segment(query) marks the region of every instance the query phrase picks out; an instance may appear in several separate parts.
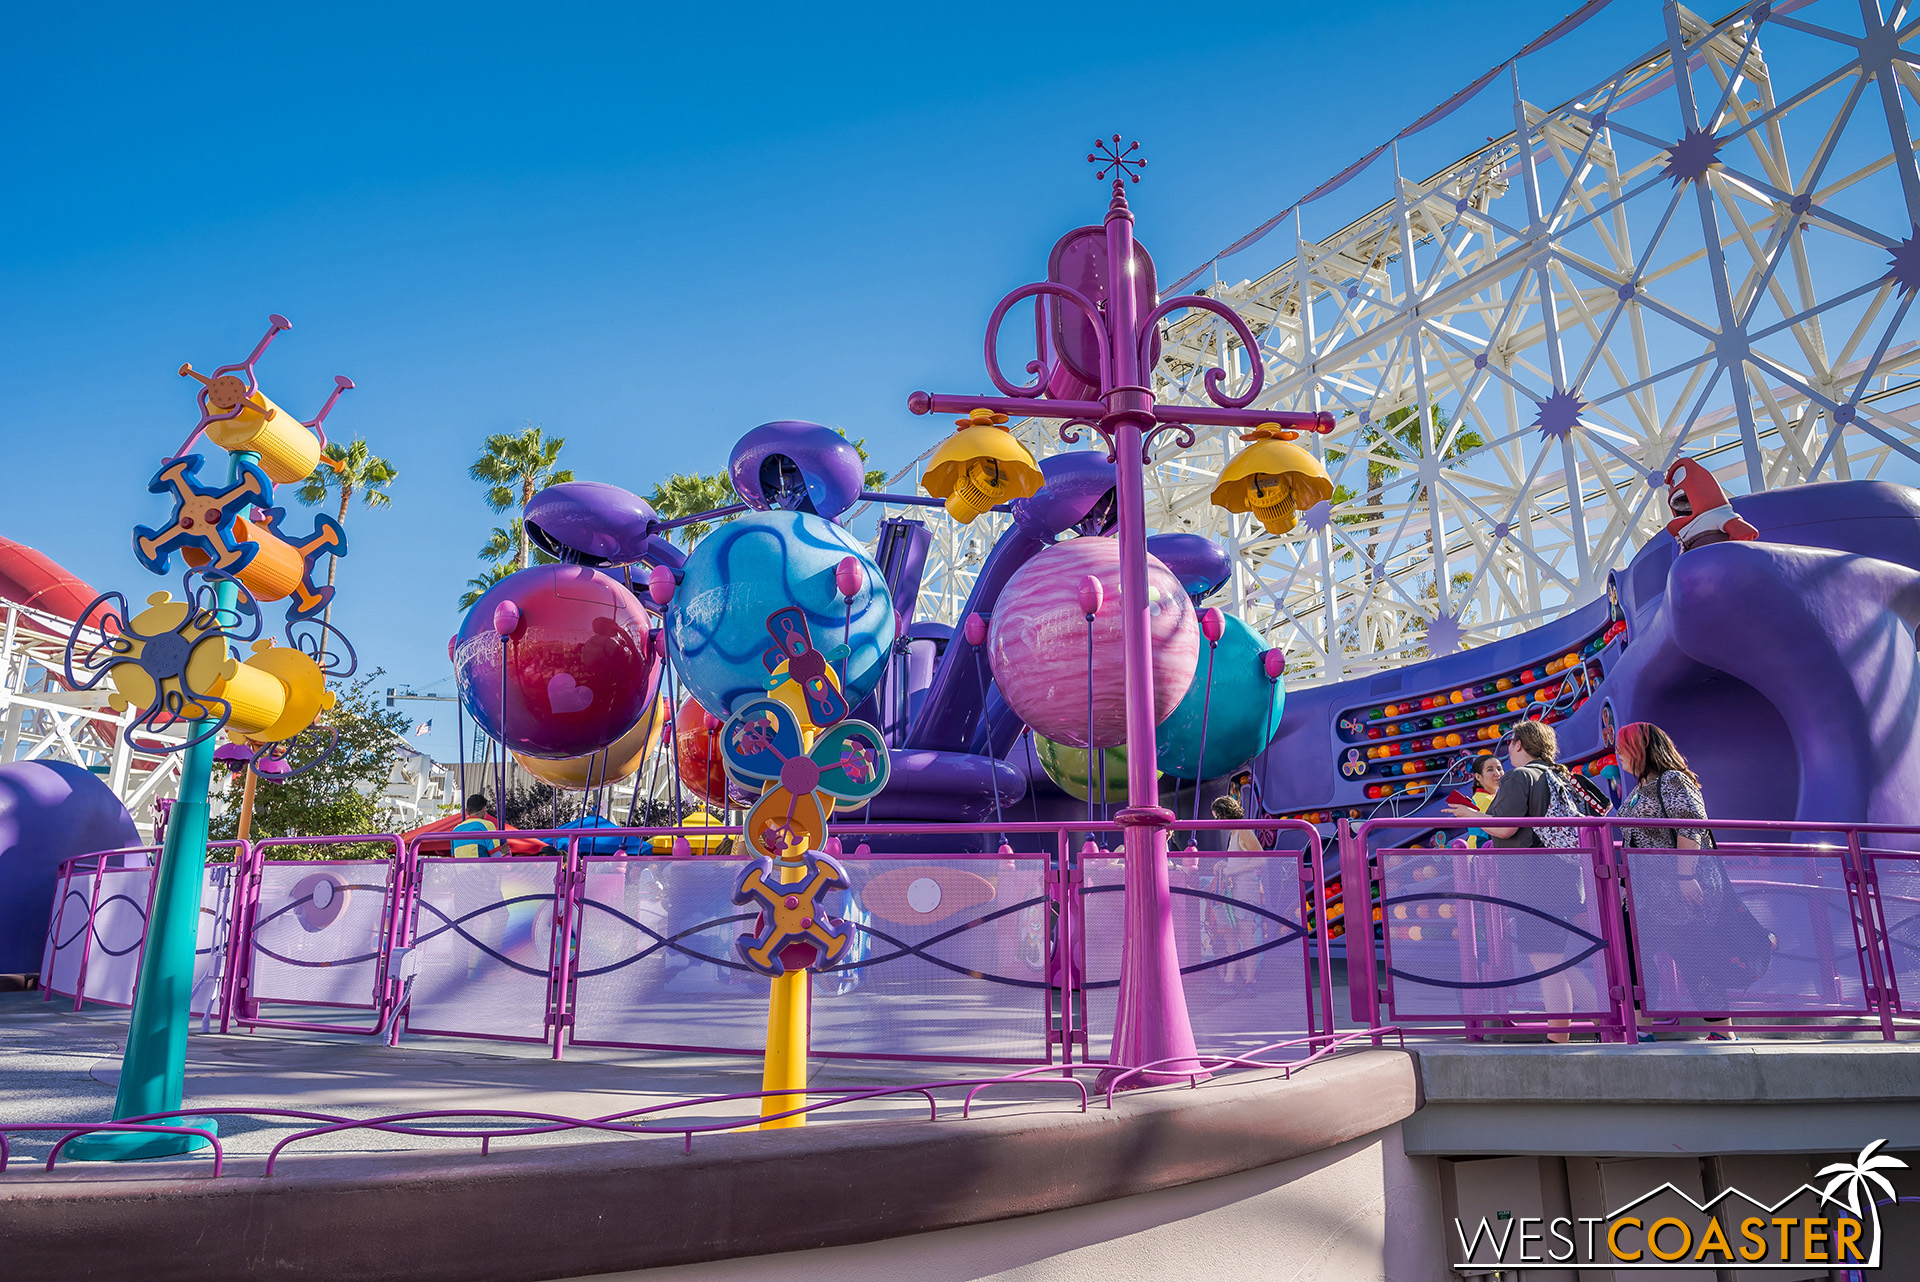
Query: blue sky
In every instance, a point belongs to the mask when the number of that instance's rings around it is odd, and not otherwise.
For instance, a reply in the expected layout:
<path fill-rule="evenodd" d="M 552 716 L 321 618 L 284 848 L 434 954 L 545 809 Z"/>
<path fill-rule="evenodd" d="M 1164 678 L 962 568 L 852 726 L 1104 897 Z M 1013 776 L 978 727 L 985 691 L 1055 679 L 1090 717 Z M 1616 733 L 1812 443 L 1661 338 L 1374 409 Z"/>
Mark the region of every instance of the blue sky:
<path fill-rule="evenodd" d="M 719 468 L 738 434 L 773 417 L 842 425 L 891 470 L 922 451 L 940 429 L 904 412 L 910 390 L 981 388 L 981 326 L 1003 291 L 1043 274 L 1047 247 L 1105 203 L 1082 158 L 1096 133 L 1138 138 L 1152 163 L 1132 198 L 1164 281 L 1172 281 L 1535 36 L 1573 1 L 1485 0 L 1447 5 L 1378 0 L 1368 4 L 801 7 L 381 5 L 15 7 L 0 85 L 0 142 L 13 183 L 0 209 L 0 329 L 13 374 L 0 384 L 0 431 L 9 473 L 0 534 L 37 546 L 99 587 L 141 596 L 156 585 L 129 552 L 130 526 L 166 516 L 144 482 L 194 421 L 191 387 L 173 371 L 240 360 L 277 310 L 295 323 L 260 364 L 263 390 L 293 412 L 310 415 L 340 372 L 357 381 L 328 424 L 335 437 L 363 436 L 400 469 L 392 509 L 351 518 L 336 620 L 391 681 L 444 688 L 458 593 L 495 518 L 464 473 L 484 435 L 534 422 L 563 437 L 575 472 L 644 492 L 669 471 Z M 1660 31 L 1655 0 L 1618 0 L 1612 12 L 1527 66 L 1531 83 L 1573 91 L 1651 45 Z M 1466 112 L 1410 147 L 1409 169 L 1433 169 L 1494 127 Z M 451 709 L 435 704 L 434 750 L 452 756 Z M 1313 215 L 1333 228 L 1354 212 L 1330 201 Z"/>

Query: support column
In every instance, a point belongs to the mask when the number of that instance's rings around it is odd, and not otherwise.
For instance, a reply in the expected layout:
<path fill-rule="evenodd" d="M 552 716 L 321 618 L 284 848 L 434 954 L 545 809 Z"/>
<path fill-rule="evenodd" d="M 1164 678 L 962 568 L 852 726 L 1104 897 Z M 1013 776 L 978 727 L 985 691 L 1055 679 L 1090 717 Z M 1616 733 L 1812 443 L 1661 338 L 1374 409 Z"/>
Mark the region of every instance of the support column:
<path fill-rule="evenodd" d="M 1167 831 L 1175 816 L 1159 805 L 1145 522 L 1143 433 L 1153 426 L 1152 396 L 1139 365 L 1132 220 L 1119 181 L 1105 220 L 1107 242 L 1108 322 L 1114 368 L 1106 420 L 1116 454 L 1123 654 L 1128 760 L 1128 806 L 1116 817 L 1124 827 L 1124 897 L 1125 935 L 1110 1061 L 1119 1067 L 1165 1062 L 1166 1072 L 1146 1075 L 1146 1082 L 1183 1080 L 1199 1067 L 1182 983 L 1171 904 Z"/>
<path fill-rule="evenodd" d="M 208 796 L 217 737 L 209 720 L 190 723 L 189 736 L 206 736 L 183 750 L 179 794 L 170 814 L 155 880 L 145 946 L 142 955 L 113 1115 L 117 1119 L 178 1111 L 183 1103 L 186 1052 L 210 814 Z M 71 1160 L 125 1160 L 182 1154 L 208 1146 L 203 1136 L 168 1133 L 98 1132 L 75 1138 L 64 1151 Z M 218 608 L 227 615 L 234 610 L 239 591 L 231 578 L 218 584 Z M 242 461 L 257 462 L 257 454 L 233 453 L 229 481 L 238 481 Z M 215 1118 L 181 1118 L 177 1123 L 216 1130 Z"/>

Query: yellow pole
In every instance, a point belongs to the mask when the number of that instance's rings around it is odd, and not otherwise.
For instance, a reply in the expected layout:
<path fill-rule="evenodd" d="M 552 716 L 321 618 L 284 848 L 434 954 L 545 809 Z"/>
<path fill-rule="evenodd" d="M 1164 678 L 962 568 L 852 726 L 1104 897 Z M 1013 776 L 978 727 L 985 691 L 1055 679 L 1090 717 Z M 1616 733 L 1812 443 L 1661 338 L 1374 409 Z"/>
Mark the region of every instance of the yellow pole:
<path fill-rule="evenodd" d="M 805 1106 L 810 1008 L 810 971 L 794 970 L 771 980 L 762 1086 L 763 1091 L 793 1092 L 763 1097 L 762 1118 Z M 810 717 L 798 684 L 790 680 L 778 687 L 772 696 L 793 710 L 800 724 L 803 751 L 811 751 L 818 732 Z M 807 873 L 799 850 L 783 850 L 773 867 L 781 884 L 803 881 Z M 762 1130 L 804 1126 L 804 1114 L 759 1124 Z"/>
<path fill-rule="evenodd" d="M 762 1089 L 766 1091 L 793 1091 L 798 1093 L 766 1096 L 761 1103 L 763 1118 L 804 1106 L 806 1099 L 810 972 L 796 969 L 771 980 Z M 774 866 L 781 883 L 799 881 L 804 875 L 804 865 L 783 860 Z M 763 1130 L 805 1125 L 804 1114 L 761 1123 Z"/>
<path fill-rule="evenodd" d="M 802 1107 L 806 1104 L 808 1021 L 810 971 L 795 970 L 773 980 L 768 1014 L 766 1054 L 762 1090 L 795 1092 L 765 1096 L 762 1102 L 763 1118 Z M 805 1115 L 797 1114 L 761 1123 L 762 1130 L 804 1126 Z"/>
<path fill-rule="evenodd" d="M 245 770 L 245 777 L 236 837 L 243 842 L 249 840 L 254 804 L 257 777 L 250 762 Z"/>

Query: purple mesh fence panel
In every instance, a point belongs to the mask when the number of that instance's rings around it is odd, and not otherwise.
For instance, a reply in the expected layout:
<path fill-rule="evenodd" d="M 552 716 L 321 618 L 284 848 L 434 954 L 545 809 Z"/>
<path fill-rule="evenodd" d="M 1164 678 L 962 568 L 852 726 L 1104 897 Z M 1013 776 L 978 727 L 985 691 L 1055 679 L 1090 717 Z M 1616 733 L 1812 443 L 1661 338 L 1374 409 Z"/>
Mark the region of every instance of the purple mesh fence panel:
<path fill-rule="evenodd" d="M 560 861 L 552 858 L 419 859 L 419 890 L 413 937 L 421 964 L 413 985 L 407 1027 L 413 1031 L 542 1040 L 548 1027 L 555 882 Z"/>
<path fill-rule="evenodd" d="M 1908 1013 L 1920 1012 L 1920 859 L 1874 855 L 1873 860 L 1879 886 L 1879 897 L 1886 928 L 1886 950 L 1892 966 L 1891 984 L 1899 1000 L 1899 1009 Z"/>
<path fill-rule="evenodd" d="M 76 872 L 71 878 L 57 884 L 42 969 L 42 986 L 62 996 L 72 996 L 79 979 L 83 945 L 90 935 L 89 900 L 95 876 L 90 872 Z"/>
<path fill-rule="evenodd" d="M 370 861 L 292 861 L 263 863 L 252 932 L 249 995 L 256 1002 L 372 1008 L 392 862 Z"/>
<path fill-rule="evenodd" d="M 854 891 L 851 906 L 834 908 L 851 920 L 856 936 L 848 958 L 815 976 L 813 983 L 813 1046 L 816 1051 L 1045 1062 L 1047 1043 L 1047 932 L 1045 859 L 924 858 L 844 859 Z"/>
<path fill-rule="evenodd" d="M 753 924 L 747 911 L 730 903 L 731 892 L 745 861 L 713 857 L 681 859 L 585 859 L 573 996 L 573 1041 L 756 1051 L 763 1049 L 769 981 L 740 965 L 734 953 L 734 939 Z"/>
<path fill-rule="evenodd" d="M 1046 1040 L 1044 859 L 920 858 L 843 860 L 855 889 L 851 908 L 835 896 L 829 910 L 852 920 L 856 939 L 847 959 L 813 978 L 812 1045 L 815 1052 L 1045 1062 Z M 730 902 L 742 860 L 693 859 L 586 860 L 572 1010 L 575 1042 L 759 1051 L 764 1043 L 768 982 L 738 961 L 734 941 L 752 927 L 752 913 Z"/>
<path fill-rule="evenodd" d="M 146 895 L 151 887 L 151 868 L 143 868 L 109 869 L 100 893 L 100 929 L 110 933 L 111 948 L 103 948 L 100 935 L 94 938 L 86 960 L 88 1000 L 130 1005 L 145 934 Z M 80 974 L 83 947 L 89 932 L 89 899 L 93 892 L 94 874 L 90 871 L 75 874 L 65 888 L 64 918 L 58 884 L 43 963 L 43 985 L 55 993 L 71 997 Z M 222 969 L 232 904 L 230 864 L 214 864 L 206 869 L 197 943 L 191 1013 L 204 1014 L 210 999 L 217 1014 L 218 976 Z"/>
<path fill-rule="evenodd" d="M 228 863 L 207 865 L 204 875 L 202 901 L 198 924 L 193 988 L 190 1001 L 190 1014 L 218 1014 L 222 985 L 219 981 L 226 971 L 236 866 Z"/>
<path fill-rule="evenodd" d="M 1556 1015 L 1599 1016 L 1608 1011 L 1608 985 L 1595 877 L 1586 851 L 1573 851 L 1574 862 L 1541 848 L 1506 850 L 1448 848 L 1381 851 L 1380 856 L 1389 1010 L 1394 1020 Z M 1572 991 L 1562 991 L 1558 976 Z"/>
<path fill-rule="evenodd" d="M 1308 966 L 1300 887 L 1302 856 L 1297 853 L 1232 853 L 1175 853 L 1169 870 L 1175 931 L 1186 999 L 1198 1050 L 1208 1053 L 1233 1053 L 1309 1032 Z M 1082 857 L 1084 914 L 1085 970 L 1088 1055 L 1096 1060 L 1109 1054 L 1117 998 L 1124 897 L 1123 863 L 1117 856 Z"/>
<path fill-rule="evenodd" d="M 145 933 L 148 904 L 154 872 L 151 867 L 107 868 L 103 873 L 92 925 L 94 937 L 85 968 L 85 999 L 117 1005 L 131 1005 Z"/>
<path fill-rule="evenodd" d="M 1625 853 L 1637 961 L 1648 1013 L 1758 1012 L 1823 1014 L 1864 1009 L 1865 986 L 1844 873 L 1845 849 L 1810 855 L 1753 855 L 1629 848 Z M 1763 975 L 1750 983 L 1729 967 L 1727 941 L 1734 930 L 1731 904 L 1736 897 L 1779 942 Z M 1701 902 L 1694 903 L 1681 891 L 1684 866 L 1701 880 Z"/>

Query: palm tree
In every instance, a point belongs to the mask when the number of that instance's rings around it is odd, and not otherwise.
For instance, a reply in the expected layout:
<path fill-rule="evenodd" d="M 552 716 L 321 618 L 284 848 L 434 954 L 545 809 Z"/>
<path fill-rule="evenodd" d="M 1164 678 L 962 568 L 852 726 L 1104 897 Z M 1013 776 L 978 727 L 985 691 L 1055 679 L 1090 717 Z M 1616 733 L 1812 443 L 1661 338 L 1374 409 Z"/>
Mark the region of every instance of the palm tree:
<path fill-rule="evenodd" d="M 648 497 L 649 504 L 663 520 L 677 520 L 739 502 L 726 472 L 707 475 L 675 473 L 660 483 Z M 711 522 L 694 522 L 680 527 L 670 533 L 678 536 L 681 542 L 689 547 L 712 528 Z"/>
<path fill-rule="evenodd" d="M 338 494 L 336 518 L 343 526 L 353 497 L 357 493 L 369 509 L 388 507 L 392 499 L 385 489 L 397 476 L 397 470 L 384 458 L 372 455 L 364 439 L 356 437 L 350 444 L 329 443 L 323 452 L 321 462 L 296 491 L 296 496 L 304 505 L 313 506 L 325 502 L 330 494 Z M 338 557 L 329 556 L 327 587 L 334 586 Z M 330 625 L 331 596 L 323 612 L 323 626 Z"/>
<path fill-rule="evenodd" d="M 504 527 L 494 527 L 478 554 L 481 559 L 490 563 L 487 569 L 468 581 L 469 590 L 461 596 L 460 604 L 463 609 L 469 607 L 492 586 L 521 568 L 517 560 L 518 550 L 525 539 L 522 518 L 515 517 Z M 558 560 L 537 546 L 532 547 L 532 563 L 540 565 L 555 564 Z"/>
<path fill-rule="evenodd" d="M 867 469 L 863 476 L 863 489 L 875 492 L 887 483 L 888 475 L 883 469 Z M 869 461 L 869 454 L 865 447 L 865 438 L 854 440 L 848 438 L 844 429 L 836 428 L 837 432 L 854 446 L 863 464 Z"/>
<path fill-rule="evenodd" d="M 503 512 L 515 506 L 522 508 L 543 488 L 575 479 L 572 470 L 555 468 L 565 438 L 544 439 L 542 427 L 530 423 L 519 435 L 501 433 L 487 436 L 480 456 L 469 468 L 470 477 L 488 486 L 485 498 L 492 511 Z M 517 566 L 524 569 L 532 563 L 532 546 L 516 520 Z"/>
<path fill-rule="evenodd" d="M 516 567 L 512 561 L 490 565 L 479 574 L 468 580 L 468 590 L 461 595 L 459 603 L 463 610 L 469 608 L 494 585 L 515 572 Z"/>
<path fill-rule="evenodd" d="M 1386 488 L 1400 475 L 1406 462 L 1417 460 L 1423 452 L 1420 417 L 1416 406 L 1404 406 L 1363 428 L 1360 448 L 1366 455 L 1366 489 L 1364 501 L 1356 511 L 1351 504 L 1357 495 L 1345 485 L 1337 487 L 1330 506 L 1343 513 L 1333 519 L 1343 525 L 1377 526 L 1382 523 L 1381 509 Z M 1442 446 L 1440 460 L 1446 462 L 1480 449 L 1486 442 L 1475 432 L 1464 427 L 1449 442 L 1446 437 L 1452 424 L 1442 408 L 1436 405 L 1431 410 L 1433 440 Z M 1328 468 L 1336 468 L 1342 457 L 1341 450 L 1327 450 Z M 1426 499 L 1425 485 L 1416 485 L 1411 502 L 1417 503 Z M 1378 529 L 1366 537 L 1370 545 L 1378 539 Z"/>

